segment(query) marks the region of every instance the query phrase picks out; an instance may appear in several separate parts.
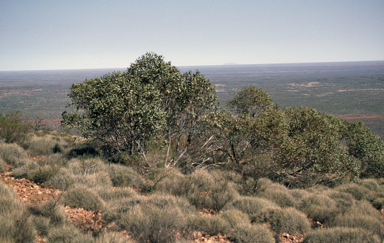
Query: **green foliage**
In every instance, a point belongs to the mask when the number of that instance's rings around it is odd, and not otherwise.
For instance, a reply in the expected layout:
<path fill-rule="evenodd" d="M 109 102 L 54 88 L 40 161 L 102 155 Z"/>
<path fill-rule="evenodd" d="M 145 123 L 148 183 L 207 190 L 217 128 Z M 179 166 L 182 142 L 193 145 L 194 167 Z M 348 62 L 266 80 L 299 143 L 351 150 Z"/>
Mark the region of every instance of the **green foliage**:
<path fill-rule="evenodd" d="M 370 233 L 362 229 L 356 228 L 335 227 L 335 228 L 320 229 L 313 231 L 306 235 L 303 242 L 306 243 L 319 243 L 328 242 L 351 243 L 359 243 L 366 242 L 366 243 L 370 242 L 374 243 L 379 242 L 377 238 L 373 237 Z"/>
<path fill-rule="evenodd" d="M 8 113 L 4 115 L 0 113 L 0 139 L 5 139 L 3 140 L 7 143 L 18 143 L 18 144 L 23 146 L 28 140 L 28 133 L 30 130 L 30 125 L 24 122 L 23 122 L 20 111 L 16 111 L 15 113 Z"/>
<path fill-rule="evenodd" d="M 278 234 L 285 233 L 293 234 L 298 233 L 303 234 L 303 235 L 309 232 L 311 227 L 306 215 L 293 208 L 285 208 L 283 209 L 279 207 L 266 207 L 252 217 L 252 222 L 261 223 L 268 223 L 271 227 L 272 230 Z"/>
<path fill-rule="evenodd" d="M 251 197 L 240 197 L 242 198 L 237 198 L 232 204 L 228 205 L 224 208 L 224 210 L 229 209 L 235 209 L 239 210 L 244 213 L 248 214 L 250 216 L 256 214 L 264 208 L 267 207 L 275 207 L 279 206 L 275 204 L 275 203 L 263 198 Z"/>
<path fill-rule="evenodd" d="M 346 134 L 346 139 L 349 153 L 358 159 L 362 162 L 362 177 L 384 177 L 384 143 L 380 137 L 375 135 L 371 132 L 369 128 L 365 127 L 362 122 L 357 122 L 349 125 Z"/>
<path fill-rule="evenodd" d="M 202 231 L 207 233 L 210 235 L 215 235 L 219 234 L 224 235 L 229 233 L 231 228 L 231 224 L 226 220 L 224 219 L 219 215 L 201 215 L 203 216 L 197 215 L 198 216 L 193 216 L 188 218 L 189 222 L 188 227 L 195 231 Z"/>
<path fill-rule="evenodd" d="M 263 111 L 267 107 L 272 104 L 272 98 L 263 90 L 254 86 L 244 87 L 240 92 L 237 93 L 233 99 L 227 102 L 227 106 L 235 110 L 239 114 L 244 114 L 249 115 L 252 117 L 256 117 L 259 112 Z"/>
<path fill-rule="evenodd" d="M 105 153 L 113 155 L 124 152 L 131 154 L 140 154 L 146 160 L 147 142 L 153 135 L 164 132 L 170 142 L 175 135 L 180 136 L 180 131 L 186 132 L 190 137 L 197 133 L 196 123 L 206 109 L 213 109 L 216 98 L 213 87 L 201 74 L 191 72 L 183 74 L 169 62 L 164 62 L 163 57 L 152 53 L 146 53 L 129 66 L 126 72 L 116 72 L 99 77 L 88 79 L 79 84 L 73 84 L 68 95 L 71 99 L 71 106 L 75 107 L 76 111 L 71 113 L 63 112 L 63 124 L 78 128 L 85 137 L 92 137 L 99 141 L 103 144 Z"/>
<path fill-rule="evenodd" d="M 278 204 L 281 207 L 295 207 L 297 204 L 297 200 L 290 194 L 288 189 L 280 184 L 274 183 L 268 186 L 264 191 L 258 195 L 261 197 L 263 197 Z"/>
<path fill-rule="evenodd" d="M 254 243 L 261 242 L 270 243 L 274 243 L 275 241 L 273 234 L 269 229 L 262 225 L 253 225 L 245 224 L 247 225 L 240 224 L 242 225 L 237 225 L 232 231 L 230 237 L 231 241 L 238 243 Z"/>

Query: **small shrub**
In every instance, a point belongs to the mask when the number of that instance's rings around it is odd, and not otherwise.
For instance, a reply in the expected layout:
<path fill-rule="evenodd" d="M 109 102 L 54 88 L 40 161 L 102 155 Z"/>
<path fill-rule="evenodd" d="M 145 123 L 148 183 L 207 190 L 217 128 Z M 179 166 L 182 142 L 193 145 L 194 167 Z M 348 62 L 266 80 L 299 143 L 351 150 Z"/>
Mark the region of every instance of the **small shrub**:
<path fill-rule="evenodd" d="M 267 186 L 269 187 L 265 189 L 263 193 L 259 194 L 260 197 L 263 197 L 278 204 L 281 207 L 295 207 L 297 203 L 297 200 L 290 194 L 288 189 L 285 187 L 279 184 L 274 183 Z"/>
<path fill-rule="evenodd" d="M 51 200 L 41 205 L 34 205 L 29 207 L 29 211 L 34 215 L 40 217 L 40 216 L 45 218 L 49 220 L 50 227 L 51 226 L 61 226 L 65 224 L 67 217 L 67 215 L 62 205 L 58 204 L 59 203 L 55 200 Z"/>
<path fill-rule="evenodd" d="M 304 197 L 309 195 L 310 194 L 307 190 L 301 189 L 293 189 L 289 190 L 289 193 L 298 201 L 299 201 Z"/>
<path fill-rule="evenodd" d="M 4 239 L 10 242 L 25 243 L 31 243 L 35 242 L 36 232 L 35 228 L 33 224 L 33 218 L 29 212 L 22 208 L 21 211 L 14 211 L 5 213 L 0 215 L 0 240 Z"/>
<path fill-rule="evenodd" d="M 225 211 L 219 215 L 228 222 L 231 226 L 231 228 L 233 228 L 237 225 L 244 224 L 250 224 L 250 220 L 248 215 L 244 213 L 239 210 L 234 209 L 232 210 Z"/>
<path fill-rule="evenodd" d="M 348 193 L 338 191 L 334 190 L 329 190 L 325 192 L 325 196 L 326 195 L 334 200 L 335 200 L 337 208 L 342 212 L 340 213 L 345 213 L 346 211 L 347 210 L 352 207 L 355 206 L 355 201 L 352 195 Z"/>
<path fill-rule="evenodd" d="M 278 205 L 268 200 L 263 198 L 251 197 L 243 197 L 241 198 L 237 198 L 237 199 L 233 201 L 233 203 L 225 207 L 224 210 L 232 209 L 236 209 L 241 211 L 246 214 L 251 215 L 258 213 L 261 210 L 266 207 L 277 207 Z"/>
<path fill-rule="evenodd" d="M 68 225 L 63 225 L 65 226 L 53 228 L 50 232 L 48 236 L 47 242 L 67 243 L 69 242 L 80 243 L 84 242 L 85 243 L 93 243 L 94 241 L 92 237 L 93 236 L 82 234 L 79 229 L 75 228 L 74 226 Z"/>
<path fill-rule="evenodd" d="M 370 191 L 365 187 L 358 185 L 354 183 L 350 183 L 348 184 L 344 184 L 335 188 L 335 190 L 341 191 L 343 192 L 350 193 L 356 200 L 360 200 L 364 198 L 366 195 L 370 194 Z"/>
<path fill-rule="evenodd" d="M 210 235 L 216 235 L 220 233 L 220 234 L 224 235 L 230 233 L 231 228 L 231 224 L 227 220 L 223 218 L 219 215 L 197 215 L 195 216 L 189 217 L 189 223 L 188 227 L 193 230 L 198 231 L 203 231 L 209 234 Z"/>
<path fill-rule="evenodd" d="M 75 176 L 81 175 L 85 176 L 87 175 L 91 175 L 98 172 L 105 171 L 107 170 L 107 165 L 99 158 L 84 155 L 69 161 L 69 167 L 72 171 Z"/>
<path fill-rule="evenodd" d="M 298 208 L 310 218 L 323 224 L 330 224 L 339 212 L 339 210 L 335 201 L 327 196 L 323 194 L 310 194 L 310 195 L 303 197 Z"/>
<path fill-rule="evenodd" d="M 112 182 L 107 172 L 101 171 L 90 175 L 82 175 L 74 176 L 73 178 L 75 182 L 75 184 L 79 185 L 83 185 L 89 188 L 102 187 L 111 188 L 112 186 Z"/>
<path fill-rule="evenodd" d="M 31 129 L 31 126 L 23 121 L 21 115 L 20 111 L 16 111 L 15 113 L 8 113 L 4 115 L 0 113 L 0 139 L 5 139 L 3 140 L 7 143 L 18 143 L 19 145 L 23 145 L 27 143 L 29 138 L 28 134 Z"/>
<path fill-rule="evenodd" d="M 368 189 L 370 191 L 378 191 L 379 187 L 379 185 L 376 180 L 372 179 L 364 179 L 360 181 L 359 180 L 359 184 L 364 187 Z"/>
<path fill-rule="evenodd" d="M 49 223 L 49 219 L 44 217 L 40 217 L 42 216 L 38 217 L 34 217 L 33 222 L 34 225 L 37 231 L 38 235 L 43 236 L 47 236 L 49 232 L 50 227 Z"/>
<path fill-rule="evenodd" d="M 28 178 L 28 173 L 32 173 L 30 172 L 33 171 L 38 170 L 38 169 L 40 166 L 35 162 L 31 160 L 26 160 L 24 165 L 20 167 L 14 169 L 12 173 L 13 177 L 18 178 Z"/>
<path fill-rule="evenodd" d="M 96 210 L 102 210 L 104 207 L 104 203 L 94 192 L 83 186 L 78 186 L 74 188 L 63 194 L 62 201 L 63 204 L 75 208 L 83 208 L 83 209 L 91 211 Z"/>
<path fill-rule="evenodd" d="M 343 214 L 345 215 L 340 215 L 335 219 L 334 226 L 345 227 L 356 228 L 360 228 L 372 233 L 375 234 L 382 239 L 384 239 L 384 226 L 380 221 L 378 218 L 366 215 L 358 214 Z"/>
<path fill-rule="evenodd" d="M 0 156 L 0 172 L 5 172 L 6 170 L 6 164 L 2 158 Z"/>
<path fill-rule="evenodd" d="M 303 243 L 322 243 L 327 242 L 350 243 L 363 243 L 361 242 L 371 243 L 378 242 L 378 239 L 373 237 L 372 235 L 363 229 L 355 228 L 336 227 L 334 228 L 318 229 L 307 234 L 304 239 Z"/>
<path fill-rule="evenodd" d="M 372 205 L 374 205 L 372 206 L 379 210 L 384 209 L 384 198 L 380 197 L 382 198 L 377 198 L 373 203 Z"/>
<path fill-rule="evenodd" d="M 252 217 L 252 222 L 261 223 L 268 223 L 273 231 L 278 234 L 283 233 L 295 234 L 296 233 L 304 234 L 310 231 L 311 226 L 305 214 L 302 213 L 293 208 L 289 208 L 271 207 L 266 207 Z"/>
<path fill-rule="evenodd" d="M 107 201 L 119 199 L 123 199 L 128 198 L 137 197 L 138 195 L 133 189 L 129 188 L 116 188 L 112 190 L 110 189 L 112 188 L 101 187 L 103 188 L 98 188 L 97 192 L 101 199 L 102 199 L 105 201 Z"/>
<path fill-rule="evenodd" d="M 29 154 L 33 155 L 34 156 L 48 155 L 53 154 L 53 149 L 57 143 L 51 136 L 46 136 L 42 137 L 35 137 L 30 141 L 29 146 Z"/>
<path fill-rule="evenodd" d="M 119 232 L 107 232 L 103 233 L 96 238 L 95 243 L 133 243 L 137 241 L 130 240 L 125 236 Z"/>
<path fill-rule="evenodd" d="M 0 156 L 6 164 L 8 164 L 14 168 L 17 168 L 22 166 L 25 164 L 24 160 L 28 160 L 28 156 L 26 152 L 23 148 L 16 144 L 10 144 L 0 143 Z"/>
<path fill-rule="evenodd" d="M 52 186 L 53 186 L 57 189 L 62 190 L 66 190 L 72 186 L 75 182 L 76 177 L 73 175 L 72 171 L 66 168 L 62 167 L 61 167 L 58 172 L 45 183 L 45 185 Z"/>
<path fill-rule="evenodd" d="M 114 187 L 125 187 L 142 188 L 145 183 L 145 179 L 135 171 L 133 169 L 123 165 L 115 164 L 111 164 L 107 166 L 107 171 L 112 181 Z"/>
<path fill-rule="evenodd" d="M 241 243 L 255 243 L 259 242 L 268 243 L 274 243 L 275 241 L 273 234 L 269 229 L 261 225 L 251 225 L 245 224 L 247 225 L 238 225 L 231 231 L 230 240 L 234 242 Z"/>
<path fill-rule="evenodd" d="M 366 215 L 374 217 L 379 218 L 379 214 L 378 214 L 376 209 L 367 201 L 363 200 L 356 202 L 356 206 L 351 208 L 347 211 L 347 214 L 351 214 L 355 215 L 359 214 Z"/>

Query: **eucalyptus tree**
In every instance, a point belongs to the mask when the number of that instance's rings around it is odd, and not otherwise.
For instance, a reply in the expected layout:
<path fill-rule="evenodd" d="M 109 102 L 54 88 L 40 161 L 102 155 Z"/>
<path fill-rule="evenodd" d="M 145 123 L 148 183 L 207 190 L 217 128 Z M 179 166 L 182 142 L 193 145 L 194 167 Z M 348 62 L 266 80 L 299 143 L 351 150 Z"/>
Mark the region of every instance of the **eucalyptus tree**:
<path fill-rule="evenodd" d="M 198 120 L 206 112 L 215 107 L 216 96 L 214 88 L 207 79 L 198 72 L 181 74 L 179 70 L 169 62 L 165 62 L 162 56 L 152 53 L 146 53 L 129 66 L 125 72 L 115 72 L 83 81 L 77 84 L 73 84 L 68 95 L 71 99 L 69 106 L 76 107 L 74 112 L 63 112 L 63 125 L 78 128 L 85 137 L 91 137 L 102 143 L 105 153 L 112 155 L 126 153 L 130 155 L 139 154 L 147 161 L 146 156 L 148 141 L 151 137 L 158 136 L 167 138 L 168 146 L 166 165 L 175 164 L 187 150 L 191 140 L 198 134 Z M 175 158 L 168 159 L 172 143 L 178 144 L 177 151 L 173 154 Z M 179 148 L 183 135 L 188 138 L 182 149 Z M 172 142 L 175 137 L 177 141 Z"/>

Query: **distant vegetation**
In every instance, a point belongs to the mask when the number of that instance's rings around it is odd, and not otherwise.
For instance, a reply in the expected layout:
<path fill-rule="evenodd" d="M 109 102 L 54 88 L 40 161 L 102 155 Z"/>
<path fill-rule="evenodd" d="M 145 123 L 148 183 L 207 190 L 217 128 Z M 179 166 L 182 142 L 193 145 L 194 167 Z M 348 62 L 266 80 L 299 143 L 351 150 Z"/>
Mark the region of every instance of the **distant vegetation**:
<path fill-rule="evenodd" d="M 282 233 L 303 235 L 305 242 L 382 242 L 384 238 L 384 220 L 377 211 L 384 209 L 384 144 L 381 138 L 375 135 L 361 122 L 352 123 L 307 107 L 280 107 L 261 87 L 245 86 L 226 102 L 228 107 L 218 106 L 215 88 L 200 72 L 182 72 L 152 52 L 139 57 L 125 72 L 114 72 L 73 84 L 69 93 L 71 109 L 64 111 L 61 132 L 54 131 L 38 117 L 25 120 L 20 112 L 0 114 L 0 172 L 5 171 L 8 165 L 14 177 L 30 179 L 47 187 L 52 186 L 65 192 L 60 198 L 39 206 L 28 207 L 18 202 L 13 192 L 0 183 L 0 217 L 0 241 L 19 242 L 33 242 L 37 234 L 46 237 L 49 242 L 129 242 L 117 232 L 104 232 L 100 230 L 83 231 L 69 224 L 61 206 L 67 206 L 101 211 L 106 224 L 114 223 L 119 231 L 126 230 L 138 242 L 188 242 L 196 230 L 211 235 L 227 235 L 232 242 L 276 242 Z M 70 128 L 82 136 L 72 135 Z M 198 211 L 212 213 L 207 216 Z"/>

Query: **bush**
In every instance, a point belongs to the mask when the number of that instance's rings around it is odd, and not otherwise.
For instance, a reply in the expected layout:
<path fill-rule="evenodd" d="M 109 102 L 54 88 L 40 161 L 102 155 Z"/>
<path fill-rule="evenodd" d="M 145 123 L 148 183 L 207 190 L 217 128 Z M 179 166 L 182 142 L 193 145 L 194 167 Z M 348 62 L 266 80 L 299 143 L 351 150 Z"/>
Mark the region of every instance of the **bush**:
<path fill-rule="evenodd" d="M 234 242 L 241 243 L 255 243 L 259 242 L 268 243 L 274 243 L 275 241 L 273 234 L 270 230 L 265 227 L 261 225 L 251 225 L 247 224 L 245 225 L 237 225 L 232 231 L 230 236 L 230 240 Z"/>
<path fill-rule="evenodd" d="M 334 190 L 329 190 L 324 193 L 324 194 L 333 199 L 334 200 L 335 200 L 337 208 L 342 212 L 340 213 L 345 213 L 348 209 L 354 206 L 355 206 L 355 201 L 352 195 L 350 194 Z"/>
<path fill-rule="evenodd" d="M 354 183 L 350 183 L 348 184 L 344 184 L 335 188 L 335 190 L 341 191 L 343 192 L 350 193 L 356 200 L 360 200 L 364 198 L 366 195 L 370 194 L 370 191 L 365 187 L 358 185 Z"/>
<path fill-rule="evenodd" d="M 351 214 L 355 215 L 359 214 L 366 215 L 374 217 L 379 218 L 379 214 L 378 214 L 376 209 L 368 202 L 364 200 L 360 201 L 358 201 L 356 202 L 356 206 L 351 208 L 347 211 L 347 214 Z"/>
<path fill-rule="evenodd" d="M 58 172 L 45 183 L 45 185 L 49 186 L 53 186 L 57 189 L 62 190 L 66 190 L 72 186 L 75 182 L 76 177 L 73 174 L 69 169 L 62 167 L 61 167 Z"/>
<path fill-rule="evenodd" d="M 116 188 L 111 190 L 111 188 L 107 188 L 103 187 L 104 188 L 98 188 L 97 192 L 101 199 L 102 199 L 107 202 L 107 201 L 119 199 L 123 199 L 128 198 L 137 197 L 138 195 L 135 191 L 130 188 Z"/>
<path fill-rule="evenodd" d="M 259 194 L 260 197 L 263 197 L 278 204 L 281 207 L 295 207 L 297 204 L 297 200 L 290 194 L 288 189 L 285 187 L 279 184 L 274 183 L 267 186 L 269 187 L 265 189 L 263 193 Z"/>
<path fill-rule="evenodd" d="M 37 231 L 37 234 L 41 236 L 47 236 L 49 232 L 50 227 L 51 228 L 49 224 L 49 219 L 48 219 L 44 217 L 38 216 L 33 218 L 33 223 Z"/>
<path fill-rule="evenodd" d="M 51 200 L 41 205 L 34 205 L 29 207 L 29 211 L 34 215 L 40 217 L 40 216 L 45 218 L 49 220 L 50 227 L 54 226 L 55 227 L 64 225 L 67 219 L 67 215 L 63 207 L 63 205 L 57 204 L 59 203 L 55 200 Z"/>
<path fill-rule="evenodd" d="M 345 215 L 340 215 L 335 219 L 334 226 L 345 227 L 356 228 L 360 228 L 377 235 L 380 239 L 384 239 L 384 226 L 377 217 L 367 216 L 369 215 L 355 214 L 343 214 Z"/>
<path fill-rule="evenodd" d="M 74 188 L 63 194 L 62 201 L 62 202 L 65 206 L 67 205 L 73 208 L 83 208 L 83 209 L 91 211 L 96 210 L 102 210 L 104 207 L 104 203 L 94 192 L 83 186 L 78 186 Z"/>
<path fill-rule="evenodd" d="M 114 187 L 131 187 L 140 189 L 141 187 L 142 189 L 145 184 L 145 179 L 135 171 L 132 169 L 126 166 L 117 164 L 111 164 L 107 166 L 107 171 L 110 177 Z"/>
<path fill-rule="evenodd" d="M 74 175 L 78 176 L 79 175 L 85 176 L 94 174 L 98 172 L 105 171 L 107 170 L 107 166 L 100 158 L 96 158 L 89 156 L 84 155 L 69 161 L 69 166 L 72 171 Z"/>
<path fill-rule="evenodd" d="M 4 115 L 0 113 L 0 139 L 5 139 L 3 140 L 7 143 L 16 143 L 23 146 L 28 140 L 28 134 L 31 128 L 32 127 L 28 124 L 22 121 L 21 115 L 20 111 L 16 111 L 15 113 L 8 113 Z"/>
<path fill-rule="evenodd" d="M 370 243 L 379 242 L 377 238 L 375 238 L 369 233 L 362 229 L 354 228 L 334 227 L 336 228 L 318 229 L 313 231 L 306 235 L 303 242 L 306 243 L 319 243 L 328 242 L 349 243 L 364 243 L 362 242 Z"/>
<path fill-rule="evenodd" d="M 57 141 L 51 138 L 53 137 L 49 136 L 45 135 L 47 136 L 41 137 L 33 137 L 31 141 L 29 143 L 29 154 L 33 155 L 31 156 L 35 156 L 48 155 L 53 154 L 54 148 L 57 143 Z"/>
<path fill-rule="evenodd" d="M 220 234 L 224 235 L 230 233 L 231 229 L 231 224 L 225 219 L 221 217 L 221 215 L 198 215 L 194 216 L 190 216 L 189 219 L 189 228 L 195 231 L 203 231 L 209 234 L 210 235 L 216 235 L 220 233 Z"/>
<path fill-rule="evenodd" d="M 114 221 L 120 228 L 131 232 L 135 239 L 140 242 L 144 242 L 148 241 L 153 242 L 175 242 L 176 233 L 185 230 L 187 226 L 187 215 L 192 214 L 196 215 L 197 213 L 195 209 L 188 203 L 186 199 L 162 195 L 153 195 L 147 198 L 140 197 L 123 200 L 113 200 L 108 203 L 104 215 L 104 219 L 108 222 Z"/>
<path fill-rule="evenodd" d="M 240 198 L 237 198 L 232 204 L 228 205 L 224 208 L 224 210 L 235 209 L 239 210 L 244 213 L 250 215 L 250 216 L 257 213 L 266 207 L 277 207 L 278 205 L 268 200 L 263 198 L 251 197 L 244 197 Z"/>
<path fill-rule="evenodd" d="M 130 240 L 125 236 L 119 232 L 105 232 L 107 233 L 103 233 L 96 238 L 95 243 L 133 243 L 137 241 Z"/>
<path fill-rule="evenodd" d="M 112 182 L 107 172 L 101 171 L 90 175 L 82 175 L 74 176 L 73 178 L 75 182 L 75 184 L 79 185 L 83 185 L 89 188 L 101 187 L 110 188 L 112 187 Z"/>
<path fill-rule="evenodd" d="M 377 198 L 373 203 L 372 205 L 377 209 L 379 210 L 384 209 L 384 198 L 380 197 L 382 198 Z"/>
<path fill-rule="evenodd" d="M 364 187 L 368 189 L 370 191 L 378 191 L 379 187 L 379 184 L 375 181 L 377 180 L 371 179 L 364 179 L 360 181 L 359 180 L 359 184 Z"/>
<path fill-rule="evenodd" d="M 296 200 L 298 202 L 304 197 L 309 195 L 310 194 L 307 190 L 301 189 L 293 189 L 289 190 L 289 192 Z"/>
<path fill-rule="evenodd" d="M 0 156 L 0 172 L 5 172 L 6 170 L 6 164 L 2 158 Z"/>
<path fill-rule="evenodd" d="M 2 158 L 5 163 L 8 164 L 14 168 L 17 168 L 23 166 L 26 162 L 26 160 L 29 160 L 26 152 L 23 148 L 16 144 L 10 144 L 0 143 L 0 158 Z"/>
<path fill-rule="evenodd" d="M 237 225 L 244 224 L 250 224 L 250 220 L 248 215 L 244 213 L 239 210 L 234 209 L 232 210 L 225 211 L 219 215 L 228 222 L 231 226 L 231 228 L 233 228 Z"/>
<path fill-rule="evenodd" d="M 285 208 L 283 209 L 279 207 L 266 207 L 252 217 L 252 222 L 261 223 L 268 223 L 273 231 L 278 234 L 285 233 L 294 234 L 296 233 L 305 234 L 310 231 L 311 226 L 305 214 L 302 213 L 293 208 Z"/>
<path fill-rule="evenodd" d="M 78 229 L 73 226 L 67 225 L 65 225 L 61 227 L 54 228 L 51 230 L 47 240 L 47 242 L 68 243 L 68 242 L 79 243 L 93 243 L 94 241 L 92 237 L 93 236 L 82 234 L 79 229 Z"/>
<path fill-rule="evenodd" d="M 329 224 L 332 222 L 339 212 L 339 210 L 335 201 L 329 197 L 323 194 L 311 194 L 302 198 L 299 209 L 306 214 L 310 218 L 323 224 Z"/>

